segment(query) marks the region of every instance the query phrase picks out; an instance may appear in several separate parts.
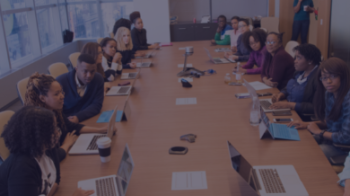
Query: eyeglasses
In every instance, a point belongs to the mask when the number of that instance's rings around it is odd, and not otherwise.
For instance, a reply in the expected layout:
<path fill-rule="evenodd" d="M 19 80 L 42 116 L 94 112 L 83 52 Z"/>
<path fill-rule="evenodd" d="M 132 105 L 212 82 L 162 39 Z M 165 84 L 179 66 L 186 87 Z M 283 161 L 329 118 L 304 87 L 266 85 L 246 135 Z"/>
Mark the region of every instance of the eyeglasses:
<path fill-rule="evenodd" d="M 322 76 L 319 78 L 321 82 L 322 81 L 323 83 L 323 81 L 327 81 L 329 78 L 332 82 L 335 78 L 339 78 L 337 77 L 339 76 L 331 74 L 328 76 L 323 76 L 322 78 Z"/>
<path fill-rule="evenodd" d="M 273 44 L 278 43 L 273 41 L 269 42 L 268 41 L 264 44 L 269 45 L 275 45 Z"/>

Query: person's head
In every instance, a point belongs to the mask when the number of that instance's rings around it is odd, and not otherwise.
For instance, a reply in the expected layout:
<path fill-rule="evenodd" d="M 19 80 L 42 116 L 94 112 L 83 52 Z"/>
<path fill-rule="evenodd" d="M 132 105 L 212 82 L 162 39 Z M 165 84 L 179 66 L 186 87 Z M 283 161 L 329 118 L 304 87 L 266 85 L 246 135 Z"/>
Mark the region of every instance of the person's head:
<path fill-rule="evenodd" d="M 100 42 L 100 46 L 102 47 L 103 56 L 104 55 L 109 58 L 114 56 L 116 52 L 117 43 L 115 39 L 113 38 L 105 37 L 107 38 L 105 38 Z"/>
<path fill-rule="evenodd" d="M 76 73 L 79 80 L 83 85 L 86 85 L 90 83 L 94 77 L 96 72 L 96 62 L 93 56 L 92 56 L 88 54 L 81 54 L 78 58 L 77 62 Z"/>
<path fill-rule="evenodd" d="M 240 18 L 237 16 L 233 16 L 231 19 L 231 25 L 234 30 L 238 30 L 238 23 Z"/>
<path fill-rule="evenodd" d="M 25 94 L 25 98 L 24 105 L 29 106 L 37 106 L 53 110 L 61 111 L 63 107 L 64 101 L 64 94 L 63 90 L 61 86 L 52 76 L 44 74 L 34 73 L 29 79 L 27 86 L 27 90 Z"/>
<path fill-rule="evenodd" d="M 266 39 L 266 48 L 269 53 L 273 55 L 275 54 L 278 49 L 282 46 L 283 36 L 284 33 L 269 32 Z"/>
<path fill-rule="evenodd" d="M 243 42 L 246 48 L 251 51 L 257 51 L 264 47 L 265 45 L 267 34 L 264 30 L 260 29 L 257 28 L 252 31 L 249 31 L 243 34 Z"/>
<path fill-rule="evenodd" d="M 303 71 L 314 68 L 315 66 L 320 64 L 321 60 L 321 53 L 320 51 L 315 45 L 311 44 L 304 44 L 297 46 L 293 49 L 295 53 L 295 57 L 294 64 L 296 71 Z"/>
<path fill-rule="evenodd" d="M 218 15 L 217 22 L 219 27 L 221 28 L 225 28 L 227 21 L 227 20 L 226 16 L 222 15 L 220 15 L 219 17 Z"/>
<path fill-rule="evenodd" d="M 13 115 L 5 127 L 1 137 L 3 137 L 5 142 L 6 147 L 9 149 L 10 153 L 17 154 L 23 154 L 38 158 L 40 158 L 44 154 L 45 150 L 51 149 L 58 144 L 60 133 L 57 129 L 56 120 L 53 112 L 47 109 L 41 107 L 31 106 L 24 106 L 17 112 Z"/>
<path fill-rule="evenodd" d="M 140 12 L 136 11 L 134 12 L 132 12 L 129 17 L 132 24 L 133 23 L 135 27 L 135 28 L 139 30 L 143 29 L 143 22 L 140 15 Z"/>
<path fill-rule="evenodd" d="M 141 18 L 140 12 L 139 11 L 135 11 L 133 12 L 129 15 L 130 22 L 131 21 L 133 23 L 135 22 L 133 21 L 137 18 Z"/>
<path fill-rule="evenodd" d="M 333 57 L 326 60 L 321 63 L 319 68 L 317 74 L 318 83 L 316 92 L 314 98 L 314 106 L 316 115 L 321 121 L 330 120 L 336 121 L 340 117 L 342 108 L 342 104 L 346 95 L 350 89 L 350 71 L 346 63 L 342 60 L 338 58 Z M 325 92 L 331 93 L 335 96 L 335 100 L 334 105 L 328 117 L 325 116 Z"/>
<path fill-rule="evenodd" d="M 100 45 L 98 43 L 94 42 L 90 42 L 86 44 L 85 44 L 82 49 L 81 54 L 88 54 L 94 57 L 94 58 L 96 62 L 96 64 L 101 64 L 102 62 L 102 49 Z"/>
<path fill-rule="evenodd" d="M 116 35 L 115 36 L 115 40 L 117 40 L 117 50 L 122 51 L 128 50 L 132 50 L 133 46 L 132 40 L 131 39 L 130 30 L 124 27 L 120 27 L 118 30 Z"/>
<path fill-rule="evenodd" d="M 238 23 L 238 30 L 243 34 L 246 32 L 250 31 L 249 26 L 249 21 L 247 19 L 243 19 L 241 18 Z"/>
<path fill-rule="evenodd" d="M 116 33 L 120 27 L 124 27 L 129 29 L 130 31 L 131 27 L 131 21 L 123 18 L 121 18 L 115 22 L 113 29 L 113 34 L 116 35 Z"/>

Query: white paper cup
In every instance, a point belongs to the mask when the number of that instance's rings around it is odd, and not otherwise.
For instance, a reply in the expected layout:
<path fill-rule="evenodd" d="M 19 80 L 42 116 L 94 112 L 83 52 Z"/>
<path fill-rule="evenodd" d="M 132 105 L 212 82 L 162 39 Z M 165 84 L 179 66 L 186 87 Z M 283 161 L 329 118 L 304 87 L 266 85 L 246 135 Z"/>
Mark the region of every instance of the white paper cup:
<path fill-rule="evenodd" d="M 307 11 L 308 6 L 306 4 L 304 7 L 304 11 Z"/>
<path fill-rule="evenodd" d="M 111 149 L 111 139 L 108 137 L 102 137 L 97 140 L 96 143 L 97 144 L 100 156 L 101 162 L 105 163 L 110 161 Z"/>

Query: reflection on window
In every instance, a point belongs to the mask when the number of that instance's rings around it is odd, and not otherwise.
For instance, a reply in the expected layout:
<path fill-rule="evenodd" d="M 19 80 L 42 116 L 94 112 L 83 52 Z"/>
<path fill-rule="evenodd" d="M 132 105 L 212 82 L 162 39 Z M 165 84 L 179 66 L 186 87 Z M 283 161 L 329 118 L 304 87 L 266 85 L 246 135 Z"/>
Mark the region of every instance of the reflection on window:
<path fill-rule="evenodd" d="M 115 21 L 121 18 L 124 18 L 129 19 L 129 14 L 134 11 L 134 6 L 133 2 L 119 2 L 117 3 L 102 3 L 101 5 L 103 17 L 104 27 L 104 32 L 105 36 L 109 37 L 109 33 L 113 31 L 113 29 Z"/>
<path fill-rule="evenodd" d="M 28 28 L 27 15 L 26 11 L 21 13 L 19 13 L 7 15 L 3 15 L 6 37 L 8 45 L 9 54 L 11 62 L 16 61 L 22 58 L 31 54 L 30 39 L 29 35 L 30 35 Z"/>
<path fill-rule="evenodd" d="M 35 0 L 35 5 L 38 6 L 45 5 L 54 4 L 57 2 L 54 0 Z"/>
<path fill-rule="evenodd" d="M 68 21 L 67 16 L 66 7 L 64 6 L 59 6 L 59 10 L 61 19 L 61 24 L 62 30 L 64 30 L 69 29 L 68 25 Z"/>
<path fill-rule="evenodd" d="M 0 0 L 1 5 L 1 9 L 4 11 L 5 10 L 18 9 L 27 7 L 26 6 L 26 0 Z"/>
<path fill-rule="evenodd" d="M 77 38 L 84 38 L 99 37 L 99 26 L 97 9 L 97 5 L 94 3 L 89 3 L 87 4 L 81 4 L 69 5 L 68 7 L 68 11 L 70 28 L 74 33 L 74 37 Z"/>
<path fill-rule="evenodd" d="M 52 12 L 52 8 L 47 8 L 45 9 L 41 9 L 37 11 L 37 14 L 38 26 L 40 42 L 42 49 L 46 49 L 45 48 L 54 44 L 55 44 L 55 36 L 53 19 Z"/>

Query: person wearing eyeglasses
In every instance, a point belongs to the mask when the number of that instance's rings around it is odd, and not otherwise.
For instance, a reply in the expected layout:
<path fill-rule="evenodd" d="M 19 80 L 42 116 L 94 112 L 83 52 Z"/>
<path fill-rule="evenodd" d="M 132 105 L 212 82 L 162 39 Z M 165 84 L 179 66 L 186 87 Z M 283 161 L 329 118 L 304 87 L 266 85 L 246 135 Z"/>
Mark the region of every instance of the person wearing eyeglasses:
<path fill-rule="evenodd" d="M 310 24 L 310 13 L 312 13 L 315 11 L 313 1 L 311 0 L 294 0 L 293 9 L 295 14 L 294 17 L 292 34 L 292 38 L 291 40 L 297 41 L 300 33 L 301 36 L 301 43 L 303 44 L 307 43 L 307 37 Z"/>
<path fill-rule="evenodd" d="M 335 147 L 332 143 L 346 145 L 350 145 L 350 71 L 347 64 L 341 59 L 334 57 L 322 62 L 318 70 L 317 75 L 318 80 L 317 87 L 313 102 L 315 114 L 319 121 L 317 122 L 306 123 L 297 121 L 290 123 L 289 126 L 295 126 L 299 129 L 308 129 L 314 136 L 322 150 L 328 159 L 333 156 L 347 155 L 348 153 L 339 148 Z"/>
<path fill-rule="evenodd" d="M 261 77 L 263 82 L 267 85 L 272 87 L 276 87 L 280 90 L 284 88 L 287 84 L 290 79 L 292 78 L 295 71 L 294 64 L 294 60 L 291 55 L 286 52 L 282 44 L 283 38 L 283 33 L 270 32 L 267 37 L 266 42 L 266 51 L 264 57 L 264 61 L 262 67 Z"/>
<path fill-rule="evenodd" d="M 228 30 L 232 30 L 232 28 L 231 26 L 227 24 L 227 20 L 226 16 L 222 15 L 220 15 L 217 20 L 218 22 L 218 27 L 215 36 L 215 38 L 210 42 L 214 45 L 230 45 L 230 35 Z"/>
<path fill-rule="evenodd" d="M 303 121 L 310 121 L 311 117 L 314 113 L 313 99 L 316 91 L 318 79 L 317 76 L 318 67 L 321 61 L 321 53 L 319 49 L 314 45 L 310 44 L 302 44 L 294 48 L 295 56 L 294 65 L 296 72 L 293 77 L 293 78 L 289 80 L 286 87 L 281 90 L 281 92 L 272 96 L 272 100 L 273 104 L 269 107 L 272 109 L 284 109 L 288 108 L 296 111 Z M 288 101 L 281 101 L 285 99 Z"/>
<path fill-rule="evenodd" d="M 249 21 L 246 19 L 240 19 L 238 25 L 239 30 L 241 34 L 238 38 L 237 42 L 237 46 L 236 48 L 234 47 L 232 48 L 232 52 L 227 52 L 225 53 L 225 57 L 235 61 L 246 61 L 248 60 L 250 55 L 250 51 L 248 49 L 245 45 L 243 39 L 243 35 L 248 32 L 250 31 L 249 25 Z"/>

